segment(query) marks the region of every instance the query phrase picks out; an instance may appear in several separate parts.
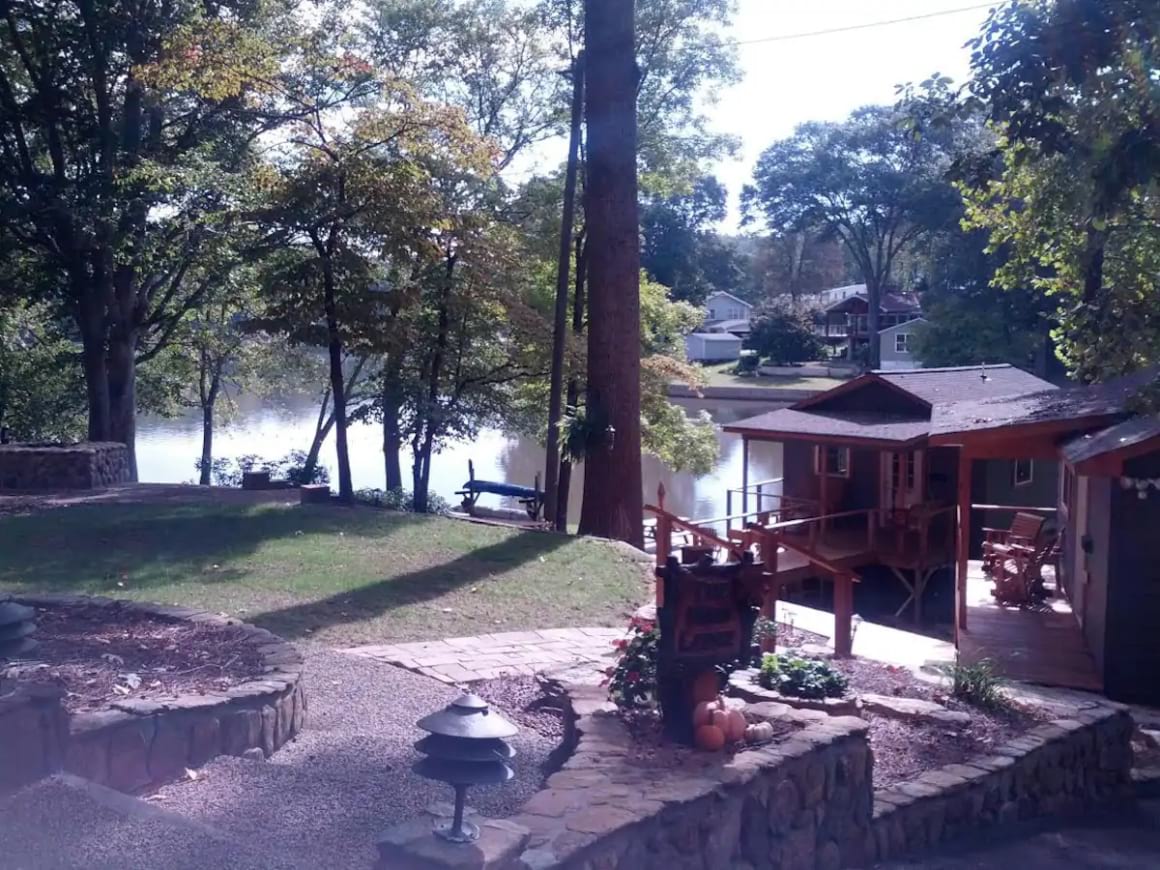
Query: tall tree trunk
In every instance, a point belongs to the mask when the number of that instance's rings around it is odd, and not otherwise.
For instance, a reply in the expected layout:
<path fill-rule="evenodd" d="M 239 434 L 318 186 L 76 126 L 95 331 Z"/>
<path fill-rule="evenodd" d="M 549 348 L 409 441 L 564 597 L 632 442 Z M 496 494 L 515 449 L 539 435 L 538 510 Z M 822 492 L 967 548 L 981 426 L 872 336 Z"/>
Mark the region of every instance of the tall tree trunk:
<path fill-rule="evenodd" d="M 107 366 L 109 405 L 110 440 L 125 444 L 128 452 L 130 478 L 133 482 L 139 480 L 135 448 L 136 420 L 136 332 L 128 330 L 113 330 L 108 337 Z"/>
<path fill-rule="evenodd" d="M 559 445 L 566 344 L 567 316 L 576 186 L 583 117 L 583 98 L 584 90 L 583 51 L 572 64 L 573 92 L 571 111 L 571 130 L 562 211 L 561 233 L 558 257 L 557 284 L 554 316 L 553 343 L 546 452 L 545 497 L 545 520 L 554 523 L 558 508 L 558 483 L 560 463 Z"/>
<path fill-rule="evenodd" d="M 202 393 L 202 442 L 199 484 L 205 486 L 211 485 L 212 479 L 214 421 L 215 409 L 221 382 L 219 372 L 213 371 Z"/>
<path fill-rule="evenodd" d="M 77 286 L 74 290 L 79 301 L 76 320 L 82 343 L 82 361 L 85 379 L 88 410 L 88 426 L 87 437 L 89 441 L 107 441 L 111 439 L 108 383 L 106 357 L 106 334 L 104 305 L 100 303 L 98 296 L 91 288 Z"/>
<path fill-rule="evenodd" d="M 457 256 L 447 251 L 445 282 L 440 294 L 437 312 L 438 333 L 427 373 L 427 394 L 425 406 L 416 423 L 416 434 L 412 441 L 414 457 L 413 474 L 413 510 L 418 513 L 426 513 L 428 509 L 428 488 L 430 476 L 430 465 L 437 422 L 434 415 L 439 403 L 439 393 L 445 353 L 449 341 L 450 319 L 449 307 Z"/>
<path fill-rule="evenodd" d="M 571 329 L 574 337 L 578 341 L 584 331 L 585 295 L 587 268 L 586 240 L 583 230 L 576 240 L 575 247 L 576 270 Z M 566 531 L 569 511 L 569 502 L 573 467 L 570 459 L 565 456 L 561 459 L 557 489 L 557 510 L 554 521 L 554 526 L 557 531 Z M 580 381 L 575 370 L 569 379 L 567 390 L 566 407 L 575 411 L 580 395 Z"/>
<path fill-rule="evenodd" d="M 588 274 L 589 287 L 587 413 L 595 432 L 586 450 L 584 496 L 579 531 L 643 546 L 640 408 L 640 327 L 636 93 L 638 78 L 634 47 L 635 0 L 586 0 L 585 25 L 588 142 L 586 219 L 589 251 Z"/>
<path fill-rule="evenodd" d="M 324 309 L 327 331 L 330 390 L 332 396 L 339 484 L 339 499 L 344 502 L 353 502 L 353 489 L 347 435 L 347 394 L 343 368 L 343 349 L 338 324 L 336 293 L 336 278 L 332 259 L 336 242 L 337 229 L 332 227 L 328 241 L 325 245 L 316 233 L 312 233 L 312 238 L 322 263 L 323 271 Z"/>
<path fill-rule="evenodd" d="M 879 328 L 880 330 L 880 310 L 884 279 L 877 275 L 867 275 L 867 292 L 868 314 L 867 320 L 868 346 L 867 363 L 871 370 L 880 368 L 881 362 Z"/>
<path fill-rule="evenodd" d="M 402 435 L 399 424 L 399 417 L 401 410 L 401 399 L 397 385 L 398 373 L 396 364 L 389 363 L 383 374 L 382 410 L 383 418 L 383 444 L 386 490 L 389 491 L 403 488 L 400 457 L 402 446 Z"/>

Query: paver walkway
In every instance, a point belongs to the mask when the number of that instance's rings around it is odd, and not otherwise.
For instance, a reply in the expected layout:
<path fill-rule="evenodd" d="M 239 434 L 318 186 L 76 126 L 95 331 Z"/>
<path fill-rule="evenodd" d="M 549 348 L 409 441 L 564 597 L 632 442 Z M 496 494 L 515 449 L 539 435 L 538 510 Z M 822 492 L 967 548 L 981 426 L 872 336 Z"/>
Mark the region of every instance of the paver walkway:
<path fill-rule="evenodd" d="M 362 646 L 341 650 L 346 653 L 401 667 L 450 684 L 464 684 L 514 674 L 527 675 L 580 662 L 612 662 L 613 642 L 626 636 L 625 629 L 592 627 L 537 630 L 452 638 L 438 641 Z"/>

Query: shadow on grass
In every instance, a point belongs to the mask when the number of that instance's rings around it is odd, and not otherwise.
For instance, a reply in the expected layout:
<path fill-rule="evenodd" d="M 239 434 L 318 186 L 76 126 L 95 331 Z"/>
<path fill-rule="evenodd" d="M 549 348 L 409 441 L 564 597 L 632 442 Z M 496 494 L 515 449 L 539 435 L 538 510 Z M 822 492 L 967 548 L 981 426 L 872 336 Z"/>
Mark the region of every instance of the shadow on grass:
<path fill-rule="evenodd" d="M 427 602 L 459 589 L 487 579 L 493 574 L 520 566 L 568 544 L 572 539 L 563 534 L 528 532 L 474 550 L 447 562 L 396 575 L 322 598 L 256 614 L 250 619 L 256 624 L 288 638 L 296 638 L 327 628 L 365 621 L 401 607 Z"/>
<path fill-rule="evenodd" d="M 301 533 L 330 534 L 374 531 L 383 539 L 405 525 L 424 521 L 412 515 L 326 507 L 308 508 L 138 505 L 88 505 L 0 519 L 0 586 L 17 586 L 47 591 L 105 592 L 116 595 L 120 579 L 130 580 L 134 591 L 190 583 L 226 584 L 244 582 L 247 572 L 230 565 L 251 555 L 267 541 L 292 538 Z"/>

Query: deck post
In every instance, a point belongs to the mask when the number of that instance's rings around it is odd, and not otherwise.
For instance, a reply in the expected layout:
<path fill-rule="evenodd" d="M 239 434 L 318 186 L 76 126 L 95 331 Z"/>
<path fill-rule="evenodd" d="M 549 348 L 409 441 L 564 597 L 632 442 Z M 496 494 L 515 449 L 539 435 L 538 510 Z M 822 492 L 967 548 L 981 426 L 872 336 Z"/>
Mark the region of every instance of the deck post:
<path fill-rule="evenodd" d="M 853 578 L 851 574 L 844 574 L 834 577 L 834 615 L 835 625 L 834 638 L 835 656 L 841 658 L 849 658 L 852 654 Z"/>
<path fill-rule="evenodd" d="M 748 514 L 749 465 L 750 447 L 749 437 L 742 435 L 742 500 L 743 526 Z"/>
<path fill-rule="evenodd" d="M 828 481 L 828 461 L 827 450 L 824 445 L 820 445 L 815 448 L 818 452 L 819 494 L 821 519 L 818 524 L 819 544 L 824 544 L 826 536 L 827 522 L 825 517 L 829 510 L 827 497 Z"/>
<path fill-rule="evenodd" d="M 960 632 L 967 630 L 967 578 L 971 514 L 971 486 L 972 458 L 964 448 L 960 448 L 958 472 L 958 515 L 956 558 L 956 588 L 955 603 L 956 609 L 955 632 L 956 645 L 958 644 Z"/>

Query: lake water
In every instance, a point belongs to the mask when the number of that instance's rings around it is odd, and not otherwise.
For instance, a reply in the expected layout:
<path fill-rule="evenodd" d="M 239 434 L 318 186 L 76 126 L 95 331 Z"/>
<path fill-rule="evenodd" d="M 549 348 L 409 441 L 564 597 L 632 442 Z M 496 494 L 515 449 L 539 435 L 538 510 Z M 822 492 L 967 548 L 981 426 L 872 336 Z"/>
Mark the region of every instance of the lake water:
<path fill-rule="evenodd" d="M 544 464 L 544 448 L 533 439 L 487 429 L 471 442 L 452 443 L 432 460 L 431 490 L 457 504 L 455 493 L 468 477 L 467 460 L 473 460 L 477 478 L 531 485 Z M 307 450 L 313 435 L 318 406 L 305 399 L 276 407 L 243 401 L 235 418 L 215 431 L 215 457 L 234 458 L 249 454 L 275 460 L 296 449 Z M 643 476 L 646 501 L 654 501 L 659 483 L 666 487 L 666 506 L 680 515 L 704 518 L 726 515 L 726 489 L 742 485 L 742 447 L 740 438 L 719 431 L 720 459 L 713 472 L 700 476 L 674 471 L 653 457 L 644 457 Z M 137 452 L 141 482 L 195 482 L 195 463 L 200 454 L 201 425 L 198 413 L 180 418 L 144 418 L 139 421 Z M 353 484 L 357 488 L 383 488 L 384 474 L 379 424 L 355 424 L 349 431 Z M 706 409 L 719 426 L 780 407 L 773 403 L 688 401 L 680 403 L 691 413 Z M 750 479 L 756 481 L 782 477 L 781 445 L 753 443 L 750 450 Z M 574 522 L 579 516 L 583 480 L 574 477 L 570 498 L 569 519 Z M 324 446 L 321 458 L 335 481 L 336 476 L 333 435 Z M 491 507 L 518 507 L 486 495 L 479 504 Z M 404 480 L 409 480 L 409 453 L 402 455 Z"/>

